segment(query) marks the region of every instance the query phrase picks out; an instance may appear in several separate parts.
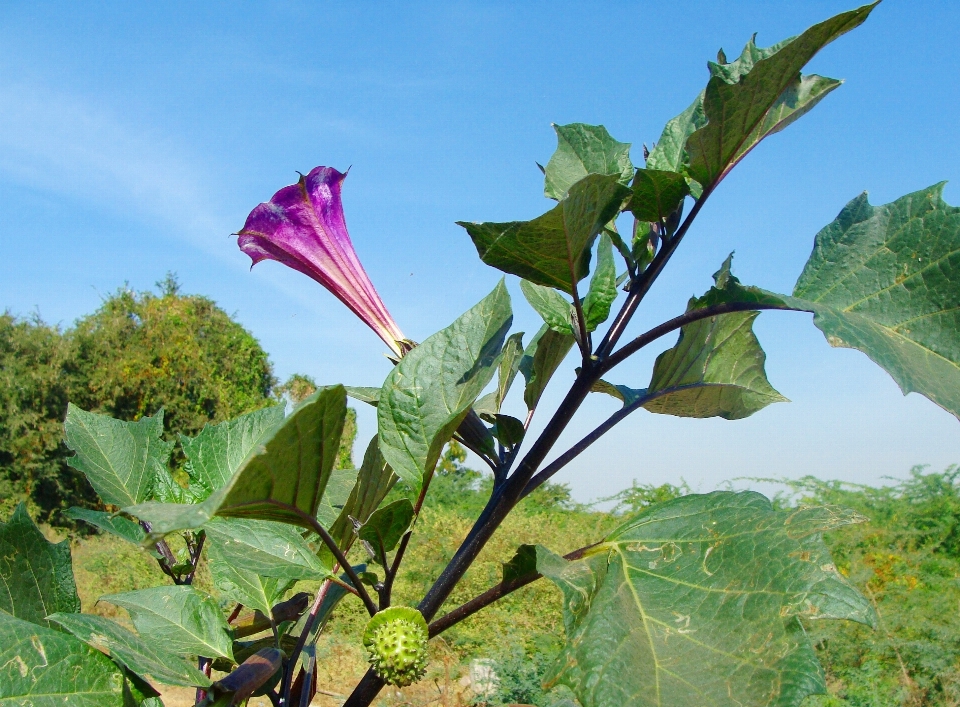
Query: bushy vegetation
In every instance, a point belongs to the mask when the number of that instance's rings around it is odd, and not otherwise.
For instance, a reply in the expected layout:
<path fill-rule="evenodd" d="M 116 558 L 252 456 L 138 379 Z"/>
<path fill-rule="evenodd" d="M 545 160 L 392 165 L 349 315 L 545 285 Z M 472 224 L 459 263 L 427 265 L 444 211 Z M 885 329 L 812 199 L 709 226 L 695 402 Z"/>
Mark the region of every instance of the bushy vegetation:
<path fill-rule="evenodd" d="M 844 505 L 871 518 L 867 523 L 831 533 L 827 540 L 839 567 L 874 603 L 881 619 L 876 631 L 849 622 L 815 621 L 806 623 L 828 675 L 831 695 L 809 698 L 810 707 L 949 707 L 960 702 L 960 551 L 957 532 L 960 525 L 960 467 L 938 473 L 915 467 L 908 480 L 877 488 L 807 478 L 786 483 L 790 491 L 777 499 L 782 506 L 811 503 Z M 512 594 L 443 634 L 437 642 L 431 676 L 441 683 L 447 670 L 458 680 L 474 659 L 490 660 L 498 679 L 496 689 L 482 700 L 490 704 L 553 705 L 564 695 L 543 689 L 541 679 L 560 648 L 563 634 L 558 590 L 542 580 Z M 619 523 L 621 515 L 689 491 L 685 484 L 656 486 L 635 484 L 611 500 L 619 505 L 605 512 L 573 501 L 566 486 L 552 483 L 531 496 L 495 537 L 447 605 L 454 606 L 499 581 L 500 563 L 509 560 L 518 545 L 536 540 L 561 553 L 595 541 Z M 465 453 L 455 444 L 443 457 L 397 589 L 399 603 L 415 599 L 440 571 L 469 528 L 470 520 L 489 491 L 489 478 L 465 466 Z M 113 612 L 111 605 L 93 605 L 100 594 L 142 588 L 163 580 L 153 560 L 116 539 L 97 536 L 74 544 L 75 565 L 85 611 Z M 353 639 L 367 620 L 359 601 L 345 601 L 335 613 L 317 650 L 329 659 L 321 664 L 320 687 L 342 695 L 366 668 L 365 657 Z M 430 699 L 409 688 L 408 704 L 421 704 Z M 209 579 L 201 574 L 197 580 L 209 588 Z M 362 549 L 353 558 L 364 560 Z"/>
<path fill-rule="evenodd" d="M 59 513 L 70 506 L 96 507 L 99 501 L 83 474 L 66 465 L 69 452 L 63 442 L 63 424 L 68 401 L 86 410 L 103 413 L 119 419 L 134 420 L 163 408 L 166 435 L 171 438 L 178 434 L 196 435 L 207 422 L 217 422 L 277 402 L 276 382 L 268 355 L 250 333 L 207 297 L 182 294 L 175 277 L 170 275 L 158 284 L 158 292 L 137 292 L 125 286 L 105 299 L 99 309 L 64 330 L 36 318 L 19 318 L 7 312 L 0 315 L 0 513 L 5 518 L 18 501 L 28 500 L 35 516 L 49 523 L 70 525 Z"/>

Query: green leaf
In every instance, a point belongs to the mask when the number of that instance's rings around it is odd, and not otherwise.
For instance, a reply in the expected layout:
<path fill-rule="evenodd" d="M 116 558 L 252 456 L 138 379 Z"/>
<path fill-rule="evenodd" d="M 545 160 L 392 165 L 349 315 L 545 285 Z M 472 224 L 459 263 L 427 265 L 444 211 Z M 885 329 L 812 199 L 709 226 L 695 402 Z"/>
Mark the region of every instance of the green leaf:
<path fill-rule="evenodd" d="M 251 412 L 215 425 L 206 425 L 195 439 L 180 435 L 181 446 L 188 460 L 187 473 L 205 489 L 205 498 L 228 482 L 264 434 L 284 420 L 284 406 L 278 405 Z"/>
<path fill-rule="evenodd" d="M 513 558 L 502 566 L 502 582 L 505 584 L 516 580 L 537 572 L 537 547 L 533 545 L 524 544 L 519 546 Z"/>
<path fill-rule="evenodd" d="M 580 560 L 568 562 L 541 547 L 537 549 L 537 569 L 561 588 L 567 643 L 544 684 L 569 686 L 584 707 L 687 707 L 694 704 L 721 707 L 798 707 L 807 695 L 825 692 L 823 671 L 798 619 L 843 618 L 873 625 L 875 614 L 869 602 L 839 574 L 822 539 L 823 532 L 866 519 L 839 507 L 775 510 L 766 498 L 753 492 L 716 492 L 704 495 L 691 495 L 653 506 L 632 517 Z"/>
<path fill-rule="evenodd" d="M 329 533 L 340 549 L 347 553 L 356 536 L 351 518 L 362 524 L 366 522 L 370 515 L 381 503 L 396 482 L 397 477 L 384 459 L 379 447 L 378 437 L 374 436 L 368 445 L 353 489 L 335 521 L 329 529 Z M 320 552 L 321 561 L 331 566 L 335 560 L 325 545 Z"/>
<path fill-rule="evenodd" d="M 687 141 L 692 134 L 706 124 L 707 120 L 703 110 L 703 91 L 691 105 L 679 115 L 668 121 L 658 141 L 651 151 L 646 160 L 646 169 L 662 171 L 684 173 L 689 162 L 689 157 L 687 151 Z M 695 192 L 694 197 L 699 198 L 699 194 Z"/>
<path fill-rule="evenodd" d="M 74 580 L 69 540 L 56 544 L 48 542 L 29 516 L 24 504 L 20 502 L 8 522 L 0 524 L 0 609 L 19 619 L 50 627 L 45 617 L 57 612 L 79 612 L 81 607 Z"/>
<path fill-rule="evenodd" d="M 525 435 L 525 429 L 522 421 L 512 416 L 497 413 L 494 417 L 494 425 L 491 431 L 496 438 L 505 448 L 509 449 L 515 446 L 521 442 Z"/>
<path fill-rule="evenodd" d="M 312 527 L 308 519 L 315 516 L 338 453 L 346 412 L 346 394 L 342 385 L 322 388 L 304 400 L 290 415 L 261 438 L 228 482 L 200 504 L 191 505 L 147 503 L 125 508 L 125 512 L 152 523 L 152 537 L 182 529 L 200 527 L 214 516 L 255 518 Z"/>
<path fill-rule="evenodd" d="M 614 264 L 612 241 L 606 233 L 601 236 L 598 247 L 597 265 L 591 281 L 589 290 L 583 302 L 584 317 L 587 331 L 592 332 L 609 317 L 611 305 L 618 295 L 616 269 Z"/>
<path fill-rule="evenodd" d="M 65 422 L 67 446 L 77 454 L 67 460 L 69 465 L 83 472 L 104 502 L 119 506 L 128 506 L 142 502 L 151 495 L 157 475 L 167 472 L 167 463 L 174 444 L 160 439 L 163 432 L 163 410 L 159 411 L 154 417 L 144 417 L 136 422 L 127 422 L 84 411 L 70 403 Z"/>
<path fill-rule="evenodd" d="M 83 642 L 107 652 L 115 660 L 121 663 L 136 674 L 149 676 L 161 683 L 189 687 L 194 686 L 205 687 L 211 685 L 211 680 L 197 669 L 180 658 L 157 645 L 148 643 L 135 634 L 112 621 L 101 616 L 78 614 L 58 614 L 51 615 L 51 620 L 61 625 Z"/>
<path fill-rule="evenodd" d="M 621 401 L 624 407 L 628 407 L 638 400 L 647 396 L 648 391 L 645 389 L 633 389 L 626 386 L 613 384 L 600 378 L 591 388 L 591 391 L 607 394 Z"/>
<path fill-rule="evenodd" d="M 204 526 L 210 545 L 215 548 L 219 557 L 225 561 L 250 572 L 263 576 L 294 580 L 319 579 L 329 575 L 330 569 L 320 561 L 297 530 L 289 525 L 261 520 L 237 518 L 214 518 Z"/>
<path fill-rule="evenodd" d="M 336 520 L 354 487 L 358 477 L 358 469 L 334 469 L 331 473 L 328 483 L 317 512 L 317 518 L 324 527 L 329 529 Z"/>
<path fill-rule="evenodd" d="M 77 507 L 73 507 L 64 512 L 65 516 L 71 519 L 84 521 L 104 531 L 112 534 L 134 544 L 139 544 L 145 539 L 145 533 L 139 524 L 127 518 L 109 513 Z"/>
<path fill-rule="evenodd" d="M 211 545 L 208 550 L 209 568 L 215 585 L 222 599 L 229 600 L 269 615 L 272 608 L 293 585 L 296 581 L 272 577 L 263 577 L 251 571 L 237 566 L 231 559 L 226 559 L 219 546 Z"/>
<path fill-rule="evenodd" d="M 610 136 L 605 127 L 576 123 L 563 126 L 553 124 L 558 140 L 557 149 L 544 169 L 545 179 L 545 196 L 559 201 L 566 196 L 571 186 L 590 174 L 617 175 L 619 180 L 626 185 L 633 173 L 633 166 L 629 156 L 631 144 L 617 141 Z"/>
<path fill-rule="evenodd" d="M 386 553 L 393 551 L 402 537 L 409 529 L 415 513 L 412 503 L 407 498 L 402 498 L 375 511 L 359 531 L 359 538 L 368 543 L 375 550 L 377 562 L 383 566 L 387 565 Z"/>
<path fill-rule="evenodd" d="M 472 239 L 482 260 L 487 264 L 540 285 L 555 288 L 572 295 L 575 284 L 589 273 L 590 248 L 594 239 L 617 214 L 630 192 L 619 180 L 619 175 L 594 175 L 583 178 L 571 187 L 568 194 L 554 209 L 531 221 L 500 223 L 457 223 L 465 228 Z"/>
<path fill-rule="evenodd" d="M 551 329 L 559 333 L 572 334 L 571 312 L 572 304 L 553 288 L 540 285 L 521 279 L 520 287 L 525 299 Z"/>
<path fill-rule="evenodd" d="M 72 707 L 123 707 L 124 675 L 114 662 L 100 652 L 88 646 L 65 632 L 50 630 L 0 611 L 0 705 L 15 707 L 50 707 L 68 705 Z"/>
<path fill-rule="evenodd" d="M 544 325 L 533 338 L 525 350 L 518 368 L 525 378 L 524 400 L 528 410 L 534 409 L 553 374 L 562 362 L 574 344 L 574 336 L 557 333 Z"/>
<path fill-rule="evenodd" d="M 383 386 L 378 411 L 380 449 L 385 460 L 402 479 L 418 491 L 432 473 L 442 449 L 470 410 L 475 400 L 490 381 L 497 367 L 499 355 L 512 320 L 509 294 L 502 280 L 489 295 L 446 328 L 435 334 L 405 355 L 388 376 Z"/>
<path fill-rule="evenodd" d="M 633 181 L 631 197 L 627 207 L 639 221 L 656 222 L 665 221 L 681 204 L 684 198 L 690 193 L 690 189 L 682 174 L 674 172 L 649 169 L 638 169 Z"/>
<path fill-rule="evenodd" d="M 752 39 L 744 53 L 749 60 L 742 58 L 733 69 L 725 71 L 715 66 L 704 93 L 703 108 L 708 123 L 691 134 L 687 142 L 690 163 L 689 174 L 707 190 L 716 185 L 740 159 L 765 137 L 782 129 L 807 112 L 840 83 L 836 80 L 816 76 L 802 77 L 799 72 L 821 48 L 865 21 L 875 5 L 869 5 L 836 16 L 810 28 L 796 38 L 783 42 L 772 52 L 765 52 L 763 58 L 754 61 Z"/>
<path fill-rule="evenodd" d="M 704 418 L 717 416 L 727 419 L 742 419 L 773 403 L 788 401 L 768 383 L 764 369 L 765 355 L 751 328 L 759 312 L 738 312 L 715 316 L 683 326 L 676 346 L 657 357 L 651 381 L 645 395 L 648 400 L 642 406 L 650 412 L 686 417 Z"/>
<path fill-rule="evenodd" d="M 210 596 L 201 593 L 189 585 L 161 586 L 117 594 L 105 595 L 99 599 L 127 610 L 133 623 L 141 637 L 150 642 L 158 643 L 171 653 L 233 659 L 230 636 L 227 623 L 217 604 Z"/>
<path fill-rule="evenodd" d="M 756 287 L 742 285 L 739 280 L 731 272 L 733 253 L 731 253 L 724 262 L 721 267 L 713 276 L 715 284 L 711 289 L 692 304 L 693 308 L 700 308 L 727 303 L 745 303 L 785 309 L 791 308 L 787 303 L 788 297 L 771 293 Z"/>
<path fill-rule="evenodd" d="M 360 401 L 373 405 L 375 407 L 378 405 L 380 396 L 381 388 L 366 387 L 346 386 L 345 389 L 348 396 Z"/>
<path fill-rule="evenodd" d="M 854 348 L 864 352 L 894 378 L 904 394 L 917 391 L 960 419 L 960 208 L 948 206 L 942 199 L 942 183 L 877 207 L 870 205 L 865 194 L 851 201 L 833 222 L 818 233 L 813 252 L 798 281 L 789 304 L 792 308 L 814 311 L 816 323 L 832 346 Z"/>
<path fill-rule="evenodd" d="M 498 383 L 497 392 L 498 409 L 504 400 L 515 379 L 519 369 L 519 364 L 523 354 L 523 346 L 522 339 L 525 332 L 518 332 L 509 336 L 503 347 L 500 364 L 498 370 Z"/>

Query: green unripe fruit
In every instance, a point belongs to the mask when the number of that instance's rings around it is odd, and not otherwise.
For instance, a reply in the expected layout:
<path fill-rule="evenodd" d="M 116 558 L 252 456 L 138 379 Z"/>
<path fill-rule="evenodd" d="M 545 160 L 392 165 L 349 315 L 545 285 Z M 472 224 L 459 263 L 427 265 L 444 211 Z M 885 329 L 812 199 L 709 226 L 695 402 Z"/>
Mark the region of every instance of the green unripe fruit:
<path fill-rule="evenodd" d="M 415 609 L 407 607 L 390 607 L 372 617 L 364 632 L 363 643 L 368 652 L 368 659 L 375 673 L 388 684 L 400 687 L 409 685 L 422 678 L 426 670 L 428 634 L 427 625 L 421 614 Z"/>

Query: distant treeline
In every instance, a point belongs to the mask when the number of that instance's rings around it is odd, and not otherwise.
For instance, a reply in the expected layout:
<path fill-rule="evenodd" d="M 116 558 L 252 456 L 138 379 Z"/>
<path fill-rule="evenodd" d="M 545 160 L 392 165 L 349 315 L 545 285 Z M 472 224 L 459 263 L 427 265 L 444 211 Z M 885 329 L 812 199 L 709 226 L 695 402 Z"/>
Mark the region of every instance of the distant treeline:
<path fill-rule="evenodd" d="M 181 294 L 175 275 L 168 275 L 153 292 L 136 292 L 125 286 L 104 300 L 100 308 L 65 329 L 44 322 L 39 316 L 20 318 L 8 312 L 0 314 L 0 518 L 5 518 L 16 501 L 27 500 L 38 518 L 55 524 L 70 523 L 59 512 L 71 506 L 97 506 L 97 497 L 82 474 L 66 465 L 70 453 L 63 441 L 63 423 L 68 403 L 120 419 L 134 420 L 163 408 L 166 435 L 196 435 L 206 423 L 219 421 L 290 398 L 294 403 L 314 390 L 313 382 L 305 376 L 295 375 L 284 385 L 278 385 L 268 355 L 252 335 L 207 297 Z"/>

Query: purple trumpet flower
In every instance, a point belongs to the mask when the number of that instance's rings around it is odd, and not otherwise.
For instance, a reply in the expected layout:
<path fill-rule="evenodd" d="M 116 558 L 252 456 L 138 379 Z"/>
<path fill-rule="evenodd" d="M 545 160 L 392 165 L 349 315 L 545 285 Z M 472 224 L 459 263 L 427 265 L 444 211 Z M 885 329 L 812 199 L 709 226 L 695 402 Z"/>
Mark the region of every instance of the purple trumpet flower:
<path fill-rule="evenodd" d="M 273 259 L 307 275 L 329 290 L 362 320 L 400 357 L 404 351 L 404 336 L 387 310 L 357 257 L 346 227 L 341 200 L 341 184 L 347 175 L 332 168 L 319 166 L 300 178 L 299 183 L 279 189 L 269 202 L 259 204 L 248 216 L 239 236 L 238 245 L 252 260 L 254 265 L 265 259 Z"/>

